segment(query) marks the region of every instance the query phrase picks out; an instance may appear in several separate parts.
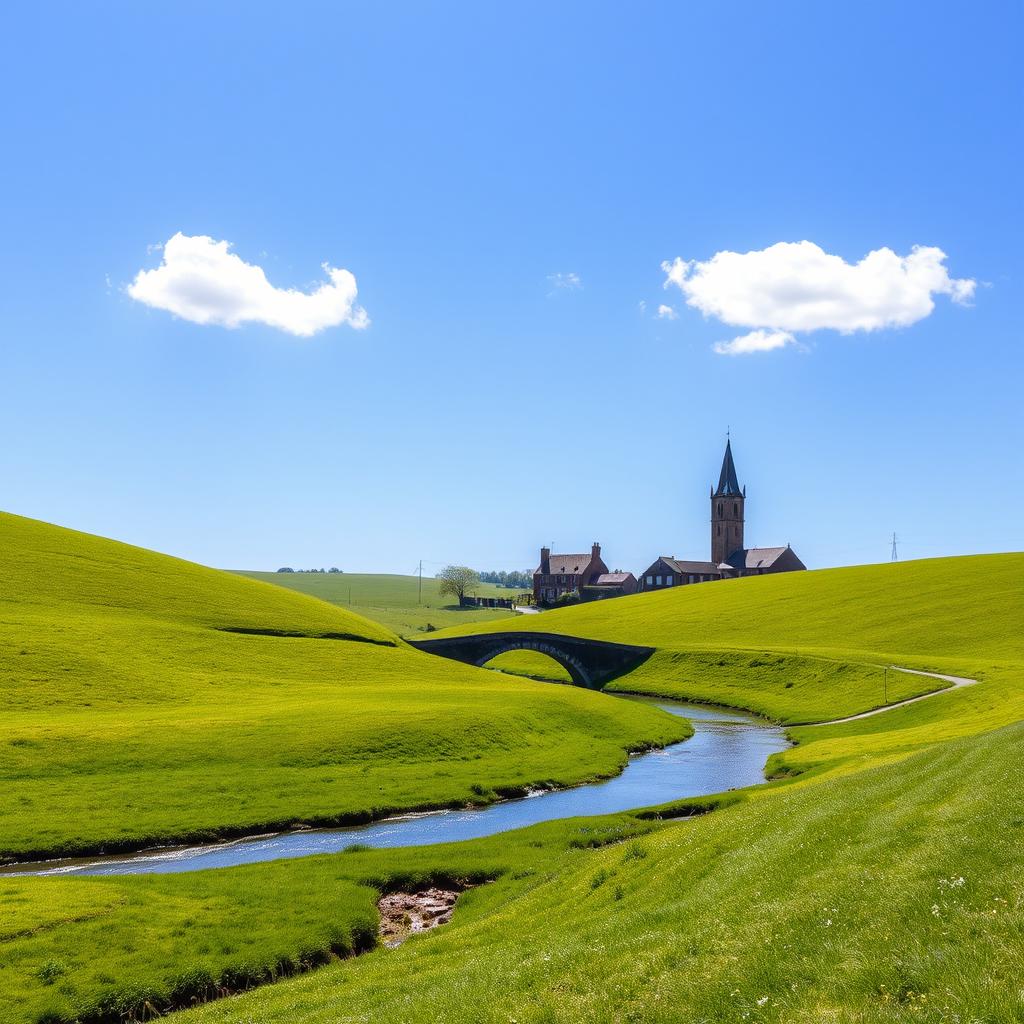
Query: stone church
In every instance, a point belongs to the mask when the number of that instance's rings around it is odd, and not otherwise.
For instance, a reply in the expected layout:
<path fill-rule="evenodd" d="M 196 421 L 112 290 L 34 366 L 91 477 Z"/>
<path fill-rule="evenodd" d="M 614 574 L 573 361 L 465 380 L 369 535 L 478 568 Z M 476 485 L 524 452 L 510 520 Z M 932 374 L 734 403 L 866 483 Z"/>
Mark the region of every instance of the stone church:
<path fill-rule="evenodd" d="M 746 489 L 740 487 L 731 450 L 731 439 L 727 444 L 717 488 L 711 490 L 711 557 L 709 561 L 694 561 L 677 559 L 673 556 L 661 556 L 639 577 L 638 590 L 647 591 L 729 578 L 802 570 L 807 568 L 790 547 L 744 548 L 744 532 Z"/>

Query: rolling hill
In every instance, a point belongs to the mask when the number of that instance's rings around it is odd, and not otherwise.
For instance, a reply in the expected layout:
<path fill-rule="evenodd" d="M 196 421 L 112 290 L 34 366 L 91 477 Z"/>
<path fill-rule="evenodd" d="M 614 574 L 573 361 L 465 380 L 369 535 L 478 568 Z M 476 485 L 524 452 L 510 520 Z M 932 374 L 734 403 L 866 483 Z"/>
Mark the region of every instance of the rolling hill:
<path fill-rule="evenodd" d="M 1024 553 L 923 560 L 757 577 L 691 586 L 568 608 L 516 620 L 515 628 L 653 646 L 657 652 L 639 668 L 607 688 L 743 707 L 791 725 L 798 746 L 771 761 L 772 772 L 795 775 L 829 766 L 849 768 L 871 758 L 902 756 L 942 738 L 974 734 L 1024 718 L 1024 691 L 1019 684 L 1024 652 Z M 935 679 L 885 670 L 892 665 L 968 676 L 984 683 L 886 713 L 884 726 L 878 717 L 820 729 L 815 723 L 860 713 L 946 686 Z M 501 623 L 485 623 L 442 632 L 441 636 L 504 630 Z M 515 653 L 503 656 L 502 667 L 538 673 L 537 655 L 518 667 Z"/>
<path fill-rule="evenodd" d="M 384 574 L 237 571 L 239 575 L 269 583 L 312 596 L 353 611 L 385 626 L 402 636 L 416 635 L 424 631 L 491 620 L 518 618 L 514 612 L 499 608 L 460 608 L 453 598 L 439 594 L 440 581 L 428 575 L 421 580 L 417 576 Z M 519 591 L 482 583 L 474 590 L 474 594 L 485 597 L 515 598 Z"/>
<path fill-rule="evenodd" d="M 292 825 L 362 820 L 401 809 L 483 802 L 539 782 L 567 783 L 617 771 L 632 748 L 685 736 L 685 725 L 655 710 L 614 702 L 572 688 L 547 686 L 422 656 L 379 624 L 311 597 L 100 538 L 9 515 L 0 515 L 0 788 L 0 857 L 27 858 L 234 835 Z"/>
<path fill-rule="evenodd" d="M 1020 641 L 1022 555 L 846 569 L 701 586 L 520 619 L 523 628 L 653 644 L 655 656 L 615 685 L 755 707 L 790 719 L 881 703 L 871 686 L 886 663 L 912 664 L 971 676 L 979 682 L 852 723 L 792 726 L 796 745 L 774 764 L 777 782 L 724 797 L 605 817 L 554 822 L 473 842 L 425 848 L 371 850 L 160 878 L 0 878 L 0 1021 L 124 1020 L 213 999 L 181 1016 L 182 1024 L 322 1024 L 337 1020 L 487 1022 L 724 1021 L 865 1024 L 1011 1021 L 1020 1017 L 1019 965 L 1024 955 L 1024 859 L 1021 855 L 1024 652 Z M 94 752 L 108 711 L 128 736 L 138 708 L 131 680 L 98 680 L 128 651 L 159 684 L 142 703 L 148 717 L 163 709 L 177 759 L 190 759 L 200 672 L 219 680 L 210 639 L 301 650 L 303 665 L 372 671 L 380 710 L 374 729 L 360 734 L 289 657 L 249 648 L 242 668 L 232 647 L 228 709 L 256 707 L 261 736 L 294 753 L 303 741 L 263 715 L 267 691 L 303 694 L 303 728 L 324 744 L 323 718 L 353 743 L 379 738 L 358 769 L 363 777 L 383 755 L 396 763 L 392 713 L 401 703 L 407 726 L 440 702 L 432 760 L 413 742 L 396 761 L 458 785 L 460 757 L 508 771 L 491 747 L 542 727 L 535 706 L 553 714 L 571 755 L 588 728 L 596 751 L 617 749 L 599 696 L 568 687 L 514 681 L 410 653 L 353 616 L 334 620 L 335 608 L 264 604 L 270 588 L 229 592 L 208 604 L 190 584 L 178 598 L 173 566 L 164 565 L 167 598 L 90 598 L 79 602 L 92 669 L 76 664 L 66 685 L 79 704 L 57 705 L 57 728 Z M 349 957 L 372 942 L 375 894 L 395 888 L 482 881 L 460 899 L 452 925 L 391 950 Z M 78 621 L 55 592 L 34 603 L 30 592 L 2 607 L 8 634 L 38 614 L 55 631 Z M 68 768 L 18 742 L 22 719 L 8 753 L 35 757 L 6 791 L 21 795 L 34 772 L 54 791 Z M 151 554 L 9 522 L 35 531 L 36 544 L 97 545 L 105 561 L 140 560 L 142 580 Z M 265 628 L 309 629 L 309 639 L 220 633 L 217 625 L 245 626 L 250 616 Z M 478 737 L 472 717 L 483 692 L 498 718 L 490 737 Z M 362 688 L 345 675 L 346 709 L 369 715 Z M 46 812 L 35 808 L 14 822 L 45 829 Z M 362 629 L 365 642 L 311 638 Z M 238 721 L 216 733 L 216 743 L 234 741 Z M 277 980 L 233 1000 L 217 995 Z M 403 687 L 402 672 L 419 666 L 415 684 Z M 680 823 L 671 819 L 697 809 L 712 812 Z M 253 773 L 257 758 L 231 754 Z M 293 799 L 316 791 L 309 778 Z M 519 732 L 500 714 L 511 707 Z"/>

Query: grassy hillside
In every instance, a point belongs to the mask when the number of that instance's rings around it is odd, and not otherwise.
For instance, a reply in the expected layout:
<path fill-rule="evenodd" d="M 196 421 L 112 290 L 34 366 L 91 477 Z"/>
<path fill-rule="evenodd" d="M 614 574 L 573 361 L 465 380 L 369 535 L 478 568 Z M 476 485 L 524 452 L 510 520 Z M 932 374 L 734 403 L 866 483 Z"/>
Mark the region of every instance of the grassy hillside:
<path fill-rule="evenodd" d="M 877 667 L 892 662 L 925 664 L 982 681 L 853 723 L 792 728 L 800 743 L 775 761 L 778 782 L 706 803 L 714 812 L 681 824 L 646 813 L 553 823 L 476 842 L 416 850 L 359 850 L 326 857 L 156 879 L 0 879 L 0 1021 L 69 1020 L 95 1006 L 137 1017 L 181 1003 L 174 993 L 210 995 L 327 962 L 323 969 L 183 1014 L 182 1023 L 318 1024 L 339 1019 L 393 1021 L 678 1021 L 992 1022 L 1021 1019 L 1018 965 L 1024 957 L 1024 797 L 1019 782 L 1024 736 L 1024 652 L 1015 627 L 1021 620 L 1020 555 L 803 574 L 704 586 L 522 619 L 523 626 L 657 644 L 657 654 L 618 685 L 684 691 L 710 701 L 745 703 L 797 719 L 871 702 Z M 450 926 L 400 947 L 340 962 L 335 957 L 364 942 L 374 891 L 452 879 L 495 880 L 464 895 Z M 468 685 L 424 686 L 422 676 L 414 692 L 451 698 L 437 718 L 436 741 L 452 743 L 432 764 L 422 758 L 422 736 L 395 762 L 387 715 L 361 734 L 366 774 L 390 763 L 373 784 L 392 785 L 396 763 L 411 769 L 406 783 L 445 771 L 451 784 L 467 751 L 480 744 Z M 590 697 L 556 723 L 570 757 L 587 729 L 601 750 L 601 695 L 465 670 L 484 692 L 492 686 L 496 745 L 512 731 L 500 710 L 526 693 Z M 375 658 L 426 658 L 375 644 L 217 634 L 237 643 L 367 652 Z M 165 680 L 166 728 L 173 733 L 185 707 Z M 294 744 L 332 707 L 326 695 L 313 716 L 296 718 Z M 525 700 L 512 713 L 529 736 L 542 725 Z M 402 692 L 402 672 L 404 660 L 378 693 Z M 971 585 L 942 585 L 966 565 Z M 115 704 L 131 694 L 128 681 L 110 688 Z M 891 677 L 889 685 L 913 691 L 919 679 Z M 663 818 L 693 808 L 685 803 L 662 811 Z M 158 648 L 138 654 L 152 668 Z M 350 728 L 341 712 L 331 728 Z"/>
<path fill-rule="evenodd" d="M 898 655 L 938 657 L 975 652 L 991 658 L 1024 658 L 1024 635 L 1019 627 L 1024 615 L 1024 552 L 911 561 L 739 579 L 677 588 L 547 612 L 540 616 L 519 618 L 515 627 L 666 648 L 799 649 L 809 652 L 842 649 Z M 448 629 L 444 635 L 505 629 L 507 623 Z"/>
<path fill-rule="evenodd" d="M 517 618 L 515 613 L 506 609 L 460 608 L 450 597 L 439 595 L 439 581 L 431 577 L 424 577 L 421 584 L 417 576 L 374 574 L 286 573 L 246 571 L 237 574 L 309 595 L 356 612 L 404 636 L 421 634 L 428 626 L 438 628 Z M 519 592 L 483 582 L 474 592 L 477 596 L 515 598 Z"/>
<path fill-rule="evenodd" d="M 535 782 L 570 782 L 617 771 L 628 749 L 685 736 L 685 725 L 659 712 L 602 699 L 601 695 L 499 675 L 418 654 L 381 625 L 307 596 L 116 543 L 8 515 L 0 515 L 0 793 L 0 857 L 41 855 L 239 834 L 298 822 L 321 823 L 366 819 L 392 810 L 486 801 Z"/>
<path fill-rule="evenodd" d="M 1024 662 L 1024 553 L 925 560 L 760 577 L 685 587 L 549 612 L 517 621 L 518 630 L 537 630 L 654 646 L 658 651 L 641 667 L 607 688 L 743 707 L 795 726 L 847 716 L 945 686 L 923 677 L 884 671 L 889 664 L 979 678 L 981 685 L 937 696 L 923 703 L 844 726 L 793 729 L 798 746 L 772 760 L 773 772 L 799 776 L 826 768 L 849 770 L 876 760 L 902 756 L 938 739 L 983 732 L 1024 718 L 1021 666 Z M 505 669 L 537 672 L 536 663 L 520 665 L 512 654 L 505 656 Z M 482 624 L 447 634 L 487 631 L 497 627 Z"/>
<path fill-rule="evenodd" d="M 380 953 L 185 1015 L 181 1024 L 319 1022 L 339 1020 L 481 1022 L 727 1021 L 802 1022 L 1002 1022 L 1022 1018 L 1019 966 L 1024 958 L 1024 860 L 1021 855 L 1024 803 L 1019 778 L 1024 729 L 1018 726 L 978 739 L 935 748 L 897 766 L 886 766 L 810 788 L 786 790 L 595 852 L 566 852 L 523 879 L 477 890 L 448 928 L 393 953 Z"/>
<path fill-rule="evenodd" d="M 517 833 L 447 847 L 359 852 L 164 878 L 0 880 L 4 902 L 0 1020 L 33 1021 L 48 1012 L 66 1020 L 94 1005 L 161 1008 L 174 991 L 211 993 L 213 978 L 234 988 L 273 970 L 283 978 L 349 947 L 369 919 L 367 887 L 382 890 L 440 881 L 496 879 L 463 895 L 451 925 L 393 951 L 382 950 L 181 1015 L 182 1024 L 322 1024 L 338 1020 L 476 1022 L 734 1021 L 860 1024 L 1020 1020 L 1019 964 L 1024 956 L 1024 796 L 1018 782 L 1024 725 L 937 746 L 906 760 L 804 788 L 769 788 L 767 798 L 736 803 L 685 823 L 649 821 L 630 815 L 550 823 Z"/>

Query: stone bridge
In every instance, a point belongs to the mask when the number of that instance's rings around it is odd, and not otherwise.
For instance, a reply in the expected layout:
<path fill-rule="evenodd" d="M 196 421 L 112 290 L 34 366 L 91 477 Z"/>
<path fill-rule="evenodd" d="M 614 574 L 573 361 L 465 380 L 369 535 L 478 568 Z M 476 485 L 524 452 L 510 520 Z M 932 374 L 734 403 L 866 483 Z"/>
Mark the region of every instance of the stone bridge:
<path fill-rule="evenodd" d="M 564 667 L 576 685 L 597 689 L 615 677 L 635 668 L 653 653 L 654 648 L 627 645 L 539 632 L 495 632 L 456 637 L 407 641 L 414 647 L 422 651 L 476 666 L 482 666 L 499 655 L 510 651 L 531 650 L 547 655 Z"/>

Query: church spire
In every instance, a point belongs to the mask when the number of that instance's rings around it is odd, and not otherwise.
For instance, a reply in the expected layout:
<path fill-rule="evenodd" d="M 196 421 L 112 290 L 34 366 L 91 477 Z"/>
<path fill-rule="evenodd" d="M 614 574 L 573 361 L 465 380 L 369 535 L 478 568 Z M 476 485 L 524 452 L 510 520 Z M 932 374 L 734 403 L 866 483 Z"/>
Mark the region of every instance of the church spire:
<path fill-rule="evenodd" d="M 728 439 L 717 489 L 711 496 L 711 561 L 717 566 L 730 561 L 744 549 L 744 518 L 745 494 L 739 485 L 731 449 L 731 440 Z"/>
<path fill-rule="evenodd" d="M 717 490 L 714 495 L 715 497 L 726 496 L 737 496 L 742 494 L 738 480 L 731 450 L 731 439 L 728 438 Z"/>

